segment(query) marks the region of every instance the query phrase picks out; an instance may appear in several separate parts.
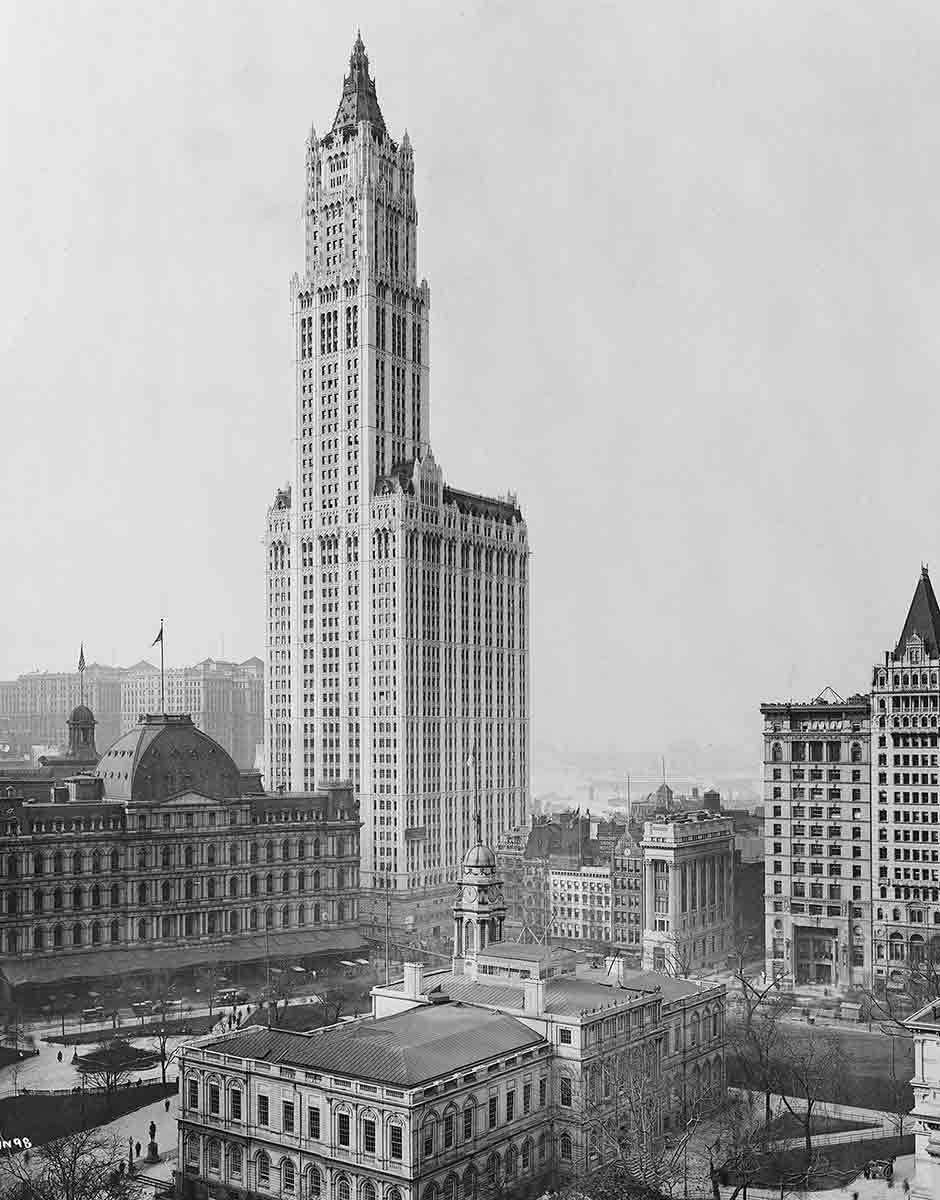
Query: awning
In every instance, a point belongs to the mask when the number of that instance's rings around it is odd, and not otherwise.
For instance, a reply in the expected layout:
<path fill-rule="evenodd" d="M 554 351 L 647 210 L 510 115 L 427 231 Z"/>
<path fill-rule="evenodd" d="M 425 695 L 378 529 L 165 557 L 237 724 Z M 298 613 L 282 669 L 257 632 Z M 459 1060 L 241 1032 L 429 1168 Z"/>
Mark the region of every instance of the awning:
<path fill-rule="evenodd" d="M 57 953 L 31 959 L 0 961 L 0 973 L 13 988 L 28 984 L 57 985 L 69 980 L 95 980 L 146 972 L 171 971 L 208 964 L 218 967 L 234 964 L 285 958 L 303 958 L 314 955 L 361 953 L 369 944 L 354 930 L 269 932 L 267 936 L 257 934 L 232 941 L 170 947 L 150 946 L 94 950 L 83 953 Z"/>

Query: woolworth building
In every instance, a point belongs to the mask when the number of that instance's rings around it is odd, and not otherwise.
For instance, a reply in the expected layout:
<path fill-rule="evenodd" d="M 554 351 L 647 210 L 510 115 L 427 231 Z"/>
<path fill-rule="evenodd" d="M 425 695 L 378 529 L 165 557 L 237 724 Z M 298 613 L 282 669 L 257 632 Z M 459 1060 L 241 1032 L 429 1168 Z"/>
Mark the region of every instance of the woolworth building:
<path fill-rule="evenodd" d="M 528 546 L 526 526 L 514 495 L 495 499 L 449 486 L 430 448 L 430 286 L 418 276 L 418 228 L 412 145 L 406 131 L 398 142 L 387 132 L 362 39 L 357 36 L 333 124 L 322 137 L 312 129 L 305 147 L 305 265 L 291 285 L 296 374 L 294 478 L 269 509 L 267 533 L 267 615 L 266 786 L 308 790 L 329 781 L 351 780 L 361 798 L 363 888 L 388 888 L 424 932 L 447 929 L 451 888 L 473 839 L 477 803 L 488 840 L 524 819 L 529 783 Z"/>

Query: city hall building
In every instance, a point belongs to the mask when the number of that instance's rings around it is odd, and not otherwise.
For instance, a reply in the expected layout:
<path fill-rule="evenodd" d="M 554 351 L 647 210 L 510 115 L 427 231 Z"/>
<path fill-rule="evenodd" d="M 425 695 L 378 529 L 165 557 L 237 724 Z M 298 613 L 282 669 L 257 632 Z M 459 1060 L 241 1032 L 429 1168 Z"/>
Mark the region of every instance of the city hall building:
<path fill-rule="evenodd" d="M 500 941 L 505 909 L 495 855 L 479 843 L 467 853 L 453 908 L 455 954 L 449 969 L 428 972 L 419 964 L 406 964 L 404 980 L 374 989 L 372 1016 L 307 1033 L 255 1027 L 187 1046 L 181 1051 L 178 1194 L 194 1198 L 273 1194 L 312 1200 L 472 1200 L 524 1184 L 542 1190 L 612 1161 L 623 1153 L 627 1126 L 641 1107 L 657 1129 L 682 1127 L 692 1106 L 707 1094 L 717 1098 L 725 1088 L 725 987 L 624 969 L 620 959 L 595 968 L 579 963 L 577 953 L 552 946 Z"/>
<path fill-rule="evenodd" d="M 8 991 L 45 993 L 70 981 L 113 980 L 140 973 L 184 971 L 208 962 L 218 966 L 288 958 L 295 962 L 362 949 L 358 926 L 358 805 L 350 785 L 336 781 L 317 792 L 264 794 L 257 772 L 240 771 L 231 756 L 184 715 L 148 715 L 110 746 L 95 765 L 93 714 L 82 706 L 70 718 L 70 756 L 54 762 L 54 769 L 82 764 L 85 770 L 47 781 L 45 798 L 18 796 L 15 783 L 7 782 L 0 797 L 0 984 Z"/>

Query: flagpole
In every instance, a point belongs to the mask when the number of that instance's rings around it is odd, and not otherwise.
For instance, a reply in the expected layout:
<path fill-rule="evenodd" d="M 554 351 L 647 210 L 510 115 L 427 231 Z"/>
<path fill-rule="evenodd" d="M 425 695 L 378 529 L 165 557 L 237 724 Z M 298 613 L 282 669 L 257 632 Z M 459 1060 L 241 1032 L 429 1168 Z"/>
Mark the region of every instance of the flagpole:
<path fill-rule="evenodd" d="M 165 696 L 164 667 L 165 662 L 164 639 L 164 621 L 161 616 L 160 640 L 161 660 L 160 674 L 161 694 L 161 714 L 166 715 Z"/>

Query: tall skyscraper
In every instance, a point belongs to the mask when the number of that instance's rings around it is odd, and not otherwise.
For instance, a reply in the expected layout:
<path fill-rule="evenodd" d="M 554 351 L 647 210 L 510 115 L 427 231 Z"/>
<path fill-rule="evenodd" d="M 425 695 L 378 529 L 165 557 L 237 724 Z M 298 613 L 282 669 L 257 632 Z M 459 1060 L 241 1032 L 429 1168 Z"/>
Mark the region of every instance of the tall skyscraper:
<path fill-rule="evenodd" d="M 922 569 L 904 626 L 896 644 L 874 668 L 872 687 L 873 784 L 876 790 L 877 834 L 873 872 L 875 887 L 873 933 L 876 978 L 894 981 L 908 968 L 928 959 L 940 962 L 940 771 L 938 767 L 938 725 L 940 702 L 940 609 L 926 568 Z"/>
<path fill-rule="evenodd" d="M 306 144 L 305 267 L 291 286 L 296 365 L 295 468 L 291 491 L 279 491 L 267 518 L 268 643 L 267 782 L 308 791 L 323 782 L 350 778 L 361 796 L 363 887 L 389 887 L 423 929 L 448 928 L 450 887 L 473 840 L 473 814 L 479 801 L 486 840 L 522 821 L 528 792 L 528 533 L 514 496 L 492 499 L 447 486 L 430 446 L 429 287 L 417 274 L 417 217 L 412 146 L 406 132 L 398 143 L 387 132 L 361 38 L 356 39 L 333 126 L 322 138 L 312 130 Z"/>

